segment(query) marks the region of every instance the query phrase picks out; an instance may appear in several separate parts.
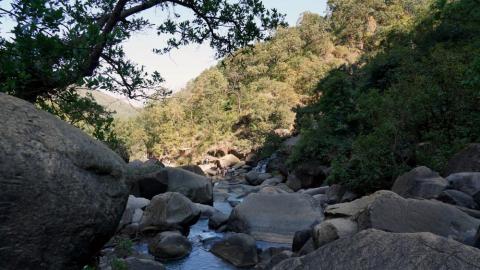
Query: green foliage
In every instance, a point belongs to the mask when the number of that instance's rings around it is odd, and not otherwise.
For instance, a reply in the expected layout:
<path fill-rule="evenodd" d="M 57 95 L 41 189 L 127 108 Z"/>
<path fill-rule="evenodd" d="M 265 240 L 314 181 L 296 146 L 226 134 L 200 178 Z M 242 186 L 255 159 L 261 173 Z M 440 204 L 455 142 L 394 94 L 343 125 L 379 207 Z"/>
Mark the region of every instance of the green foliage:
<path fill-rule="evenodd" d="M 279 138 L 273 134 L 276 129 L 293 129 L 295 114 L 293 108 L 300 106 L 313 94 L 316 82 L 330 70 L 355 58 L 356 50 L 344 49 L 343 53 L 338 53 L 330 35 L 328 22 L 321 16 L 309 13 L 304 13 L 297 27 L 280 28 L 270 41 L 256 44 L 253 48 L 236 52 L 234 56 L 225 58 L 219 65 L 204 72 L 187 86 L 184 90 L 163 101 L 151 103 L 137 118 L 119 123 L 117 131 L 120 137 L 126 141 L 132 156 L 139 157 L 147 153 L 163 159 L 172 159 L 180 163 L 198 162 L 210 148 L 226 146 L 245 152 L 262 147 L 264 155 L 270 153 L 279 143 Z"/>
<path fill-rule="evenodd" d="M 123 94 L 131 98 L 144 97 L 147 90 L 159 89 L 159 85 L 163 80 L 158 72 L 148 74 L 140 67 L 125 58 L 122 43 L 130 37 L 132 32 L 155 26 L 142 16 L 142 12 L 151 8 L 157 8 L 160 12 L 170 13 L 174 7 L 189 9 L 195 14 L 189 19 L 185 19 L 175 12 L 156 26 L 158 35 L 164 35 L 169 39 L 164 46 L 155 50 L 160 53 L 192 43 L 202 43 L 209 40 L 211 46 L 216 49 L 218 56 L 222 56 L 240 47 L 248 46 L 251 42 L 267 38 L 270 31 L 283 23 L 283 16 L 275 10 L 267 10 L 259 0 L 240 1 L 236 3 L 220 0 L 141 1 L 111 0 L 102 1 L 94 0 L 81 1 L 59 0 L 12 0 L 9 8 L 0 10 L 0 17 L 8 17 L 15 22 L 11 38 L 1 38 L 0 43 L 0 91 L 34 102 L 39 98 L 53 98 L 65 91 L 72 85 L 84 85 L 90 88 L 99 88 Z"/>
<path fill-rule="evenodd" d="M 293 165 L 303 160 L 316 159 L 331 163 L 333 169 L 328 181 L 343 184 L 360 192 L 369 192 L 384 188 L 390 188 L 393 181 L 399 174 L 417 165 L 425 165 L 441 172 L 448 159 L 465 144 L 478 141 L 480 134 L 478 123 L 480 119 L 479 65 L 480 51 L 480 6 L 473 0 L 436 1 L 430 7 L 428 12 L 423 12 L 407 26 L 401 23 L 391 25 L 383 43 L 367 49 L 361 62 L 332 71 L 319 84 L 317 88 L 319 98 L 308 106 L 299 110 L 297 122 L 304 136 L 291 161 Z"/>

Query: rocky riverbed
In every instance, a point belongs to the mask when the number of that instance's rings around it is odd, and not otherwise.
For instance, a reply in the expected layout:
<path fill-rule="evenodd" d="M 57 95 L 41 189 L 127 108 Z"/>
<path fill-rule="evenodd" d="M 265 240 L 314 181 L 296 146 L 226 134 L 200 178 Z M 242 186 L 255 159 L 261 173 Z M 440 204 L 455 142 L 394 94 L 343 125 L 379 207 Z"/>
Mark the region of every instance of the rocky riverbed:
<path fill-rule="evenodd" d="M 159 161 L 133 162 L 127 164 L 108 148 L 67 124 L 21 100 L 0 94 L 0 121 L 6 125 L 0 131 L 0 240 L 0 269 L 174 269 L 231 269 L 242 268 L 263 270 L 322 269 L 480 269 L 480 144 L 472 144 L 451 159 L 443 175 L 422 165 L 396 178 L 391 189 L 360 196 L 338 185 L 326 185 L 329 168 L 316 161 L 307 162 L 292 170 L 284 167 L 289 148 L 279 151 L 256 167 L 231 154 L 220 157 L 212 164 L 167 169 Z"/>

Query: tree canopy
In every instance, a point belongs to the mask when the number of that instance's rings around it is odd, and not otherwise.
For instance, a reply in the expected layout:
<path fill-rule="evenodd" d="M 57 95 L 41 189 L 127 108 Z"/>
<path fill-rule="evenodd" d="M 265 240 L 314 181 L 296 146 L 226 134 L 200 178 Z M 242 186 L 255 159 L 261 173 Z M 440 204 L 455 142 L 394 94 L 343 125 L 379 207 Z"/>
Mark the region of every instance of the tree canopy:
<path fill-rule="evenodd" d="M 9 9 L 0 9 L 0 18 L 7 16 L 15 22 L 11 38 L 1 38 L 0 43 L 0 90 L 34 103 L 39 98 L 49 98 L 59 96 L 71 85 L 83 85 L 93 88 L 99 88 L 121 93 L 131 98 L 144 97 L 148 89 L 156 89 L 163 80 L 158 72 L 148 74 L 140 67 L 126 58 L 121 43 L 129 38 L 133 32 L 150 27 L 155 27 L 159 35 L 169 35 L 168 43 L 154 50 L 160 53 L 191 43 L 200 43 L 208 41 L 216 49 L 218 56 L 224 56 L 237 48 L 249 45 L 253 42 L 268 37 L 275 28 L 282 23 L 283 16 L 275 10 L 267 10 L 259 0 L 241 0 L 232 2 L 220 0 L 31 0 L 12 0 Z M 170 15 L 162 22 L 155 26 L 142 16 L 142 12 L 151 8 L 155 8 Z M 186 8 L 195 14 L 192 18 L 182 18 L 175 8 Z"/>

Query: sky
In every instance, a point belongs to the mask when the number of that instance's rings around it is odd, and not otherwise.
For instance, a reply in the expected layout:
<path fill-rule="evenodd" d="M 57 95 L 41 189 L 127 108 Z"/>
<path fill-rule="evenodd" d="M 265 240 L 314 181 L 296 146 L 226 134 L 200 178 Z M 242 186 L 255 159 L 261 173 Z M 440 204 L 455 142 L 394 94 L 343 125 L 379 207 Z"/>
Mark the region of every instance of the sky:
<path fill-rule="evenodd" d="M 160 48 L 164 46 L 166 38 L 157 36 L 154 29 L 148 29 L 141 32 L 134 33 L 130 39 L 125 42 L 124 47 L 127 58 L 138 64 L 145 66 L 145 70 L 149 72 L 155 71 L 159 71 L 162 76 L 165 80 L 164 86 L 172 90 L 177 91 L 184 87 L 188 81 L 192 80 L 204 70 L 216 64 L 217 60 L 214 56 L 215 52 L 210 48 L 208 44 L 184 46 L 167 54 L 161 55 L 153 53 L 153 48 Z M 324 14 L 326 10 L 326 0 L 263 0 L 264 5 L 270 9 L 275 8 L 281 13 L 286 14 L 286 20 L 290 26 L 296 25 L 301 13 L 308 11 L 320 14 Z M 161 22 L 167 15 L 165 13 L 155 9 L 150 9 L 141 15 L 149 19 L 152 23 Z M 0 35 L 5 36 L 13 24 L 3 17 L 0 26 Z M 0 7 L 8 7 L 11 1 L 7 0 L 0 0 Z M 175 10 L 183 16 L 191 16 L 191 12 L 184 10 Z"/>

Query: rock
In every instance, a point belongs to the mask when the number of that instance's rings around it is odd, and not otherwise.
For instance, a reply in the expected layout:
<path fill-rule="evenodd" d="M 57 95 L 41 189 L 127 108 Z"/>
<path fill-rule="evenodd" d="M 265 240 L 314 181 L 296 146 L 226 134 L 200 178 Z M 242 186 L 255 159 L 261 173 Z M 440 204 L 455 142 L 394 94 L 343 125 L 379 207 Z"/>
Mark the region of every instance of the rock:
<path fill-rule="evenodd" d="M 278 254 L 274 255 L 268 263 L 264 268 L 258 268 L 261 269 L 265 270 L 269 270 L 273 269 L 274 266 L 285 260 L 296 256 L 295 255 L 293 252 L 289 251 L 285 250 L 287 251 L 283 251 Z"/>
<path fill-rule="evenodd" d="M 152 239 L 148 246 L 149 251 L 156 259 L 161 260 L 177 260 L 183 258 L 189 254 L 192 250 L 192 246 L 188 239 L 179 232 L 173 231 L 166 231 L 158 234 Z"/>
<path fill-rule="evenodd" d="M 246 181 L 250 184 L 253 185 L 258 185 L 257 180 L 260 173 L 256 171 L 251 170 L 253 171 L 248 172 L 245 176 Z"/>
<path fill-rule="evenodd" d="M 321 207 L 317 205 L 311 196 L 302 194 L 269 194 L 264 193 L 260 194 L 251 194 L 245 198 L 243 202 L 236 206 L 231 213 L 228 224 L 230 229 L 237 232 L 242 232 L 250 234 L 259 240 L 282 243 L 292 243 L 295 232 L 308 228 L 315 223 L 323 220 L 323 216 Z"/>
<path fill-rule="evenodd" d="M 290 193 L 283 189 L 276 186 L 263 186 L 259 191 L 258 193 L 264 193 L 277 194 L 281 194 Z"/>
<path fill-rule="evenodd" d="M 301 249 L 305 244 L 306 242 L 312 238 L 312 229 L 306 229 L 304 230 L 303 230 L 295 232 L 292 245 L 292 250 L 293 252 L 297 252 L 301 250 Z"/>
<path fill-rule="evenodd" d="M 218 172 L 217 167 L 212 164 L 200 164 L 202 165 L 198 165 L 206 175 L 210 176 L 214 176 L 218 174 Z"/>
<path fill-rule="evenodd" d="M 248 183 L 255 186 L 260 185 L 265 181 L 270 178 L 272 178 L 272 175 L 268 173 L 260 173 L 253 171 L 251 171 L 245 175 L 245 179 L 246 179 Z"/>
<path fill-rule="evenodd" d="M 286 248 L 278 247 L 270 247 L 260 253 L 259 258 L 260 262 L 256 265 L 255 269 L 258 270 L 270 270 L 272 267 L 280 262 L 293 256 L 293 253 Z"/>
<path fill-rule="evenodd" d="M 381 270 L 388 269 L 414 270 L 419 269 L 452 269 L 461 270 L 480 269 L 480 253 L 478 249 L 461 244 L 453 240 L 444 238 L 430 233 L 391 233 L 370 229 L 359 233 L 351 237 L 343 238 L 321 247 L 315 251 L 303 257 L 287 259 L 274 266 L 274 270 L 332 269 L 342 270 L 359 269 Z"/>
<path fill-rule="evenodd" d="M 234 166 L 239 163 L 241 162 L 239 158 L 238 159 L 235 155 L 229 154 L 226 155 L 218 159 L 218 164 L 217 162 L 218 167 L 222 168 L 226 168 Z"/>
<path fill-rule="evenodd" d="M 304 245 L 300 250 L 298 253 L 301 256 L 308 254 L 314 251 L 316 248 L 312 238 L 310 238 Z"/>
<path fill-rule="evenodd" d="M 138 173 L 134 174 L 134 180 L 136 185 L 134 194 L 140 197 L 151 199 L 153 196 L 167 192 L 179 192 L 191 199 L 193 202 L 205 204 L 213 204 L 213 194 L 211 181 L 207 178 L 189 171 L 177 168 L 169 168 L 161 168 L 151 173 L 144 174 Z"/>
<path fill-rule="evenodd" d="M 456 190 L 445 190 L 439 195 L 437 199 L 440 201 L 451 204 L 460 206 L 474 209 L 478 208 L 478 206 L 471 196 L 463 192 Z"/>
<path fill-rule="evenodd" d="M 328 198 L 326 194 L 316 194 L 318 195 L 314 195 L 313 198 L 317 201 L 320 206 L 324 207 L 326 206 L 328 202 Z"/>
<path fill-rule="evenodd" d="M 345 202 L 349 202 L 354 200 L 358 198 L 359 196 L 355 193 L 347 190 L 343 195 L 340 201 L 341 203 Z"/>
<path fill-rule="evenodd" d="M 454 206 L 433 200 L 427 200 L 405 199 L 395 193 L 388 191 L 379 191 L 371 195 L 364 197 L 349 203 L 344 203 L 328 206 L 325 211 L 326 216 L 346 216 L 358 222 L 359 230 L 370 228 L 379 229 L 392 232 L 406 233 L 415 232 L 429 232 L 456 240 L 463 243 L 472 244 L 475 233 L 480 224 L 480 220 L 471 217 Z"/>
<path fill-rule="evenodd" d="M 281 176 L 275 176 L 275 177 L 268 179 L 262 182 L 262 186 L 266 185 L 275 186 L 283 182 L 283 177 Z"/>
<path fill-rule="evenodd" d="M 235 234 L 227 235 L 225 239 L 216 243 L 214 243 L 210 251 L 217 256 L 231 263 L 237 267 L 250 267 L 256 265 L 258 262 L 258 257 L 255 239 L 251 235 L 240 233 Z"/>
<path fill-rule="evenodd" d="M 142 209 L 147 206 L 150 202 L 150 200 L 143 198 L 138 197 L 138 198 L 132 195 L 129 195 L 127 203 L 126 209 Z"/>
<path fill-rule="evenodd" d="M 287 178 L 286 185 L 294 191 L 299 191 L 302 187 L 302 183 L 300 179 L 294 174 L 289 174 Z"/>
<path fill-rule="evenodd" d="M 205 172 L 203 170 L 200 166 L 196 165 L 183 165 L 178 168 L 192 172 L 201 176 L 206 176 Z"/>
<path fill-rule="evenodd" d="M 229 217 L 230 216 L 226 214 L 219 211 L 218 211 L 212 215 L 209 220 L 208 224 L 209 228 L 213 229 L 217 229 L 228 222 Z"/>
<path fill-rule="evenodd" d="M 447 177 L 447 181 L 452 188 L 463 192 L 473 197 L 477 204 L 480 204 L 480 173 L 456 173 Z"/>
<path fill-rule="evenodd" d="M 43 111 L 38 110 L 32 104 L 0 92 L 0 257 L 0 269 L 81 269 L 100 249 L 111 237 L 115 232 L 128 198 L 128 189 L 126 183 L 126 164 L 121 158 L 102 143 L 93 139 L 78 129 Z"/>
<path fill-rule="evenodd" d="M 141 220 L 143 216 L 143 210 L 137 208 L 137 210 L 136 208 L 133 214 L 131 223 L 140 223 Z"/>
<path fill-rule="evenodd" d="M 232 167 L 233 169 L 238 170 L 245 166 L 246 165 L 245 161 L 241 161 L 239 162 Z"/>
<path fill-rule="evenodd" d="M 273 154 L 266 166 L 266 171 L 270 173 L 275 173 L 277 172 L 284 176 L 288 176 L 288 168 L 286 164 L 286 162 L 288 158 L 288 154 L 278 152 L 274 154 Z"/>
<path fill-rule="evenodd" d="M 201 204 L 197 203 L 195 203 L 195 206 L 200 210 L 201 214 L 201 218 L 203 219 L 207 219 L 209 218 L 217 212 L 218 212 L 218 210 L 212 206 L 208 205 Z"/>
<path fill-rule="evenodd" d="M 140 224 L 142 228 L 156 227 L 154 228 L 160 231 L 169 230 L 183 230 L 187 227 L 196 223 L 201 214 L 200 210 L 186 197 L 180 193 L 168 192 L 153 197 L 150 204 L 146 208 Z"/>
<path fill-rule="evenodd" d="M 317 225 L 313 229 L 313 241 L 316 248 L 320 247 L 326 244 L 336 240 L 340 238 L 347 237 L 357 233 L 358 229 L 357 224 L 349 219 L 343 218 L 336 218 L 327 220 Z"/>
<path fill-rule="evenodd" d="M 134 257 L 130 257 L 123 260 L 125 263 L 127 267 L 127 269 L 142 270 L 164 270 L 166 269 L 164 265 L 159 262 L 151 260 L 136 258 Z"/>
<path fill-rule="evenodd" d="M 450 175 L 455 173 L 466 172 L 480 172 L 480 144 L 476 143 L 475 144 L 471 144 L 461 151 L 453 156 L 449 161 L 444 171 L 444 176 Z"/>
<path fill-rule="evenodd" d="M 329 189 L 327 189 L 325 194 L 327 195 L 327 202 L 330 204 L 336 203 L 340 201 L 344 194 L 346 190 L 340 185 L 334 184 L 329 187 Z"/>
<path fill-rule="evenodd" d="M 327 186 L 322 186 L 324 187 L 313 188 L 305 190 L 303 193 L 307 194 L 312 196 L 320 194 L 326 194 L 327 190 L 331 187 Z"/>
<path fill-rule="evenodd" d="M 326 178 L 328 174 L 329 168 L 325 166 L 323 166 L 320 162 L 316 161 L 310 161 L 298 165 L 292 173 L 297 178 L 300 183 L 300 188 L 297 189 L 306 188 L 313 188 L 321 186 Z M 290 181 L 290 175 L 289 178 Z M 294 189 L 296 188 L 291 188 Z"/>
<path fill-rule="evenodd" d="M 448 182 L 437 173 L 424 166 L 418 167 L 402 175 L 396 179 L 392 188 L 392 191 L 396 193 L 405 198 L 423 198 L 427 199 L 436 198 L 448 186 Z"/>

